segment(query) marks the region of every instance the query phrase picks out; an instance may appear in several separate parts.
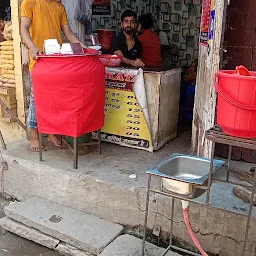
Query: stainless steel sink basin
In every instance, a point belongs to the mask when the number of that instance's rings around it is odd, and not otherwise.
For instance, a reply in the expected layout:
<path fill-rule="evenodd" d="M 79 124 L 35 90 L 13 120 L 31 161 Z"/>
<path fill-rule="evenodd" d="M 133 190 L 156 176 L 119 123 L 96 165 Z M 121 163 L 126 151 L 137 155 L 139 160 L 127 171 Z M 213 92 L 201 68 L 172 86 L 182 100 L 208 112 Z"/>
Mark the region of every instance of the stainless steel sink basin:
<path fill-rule="evenodd" d="M 173 154 L 173 155 L 159 164 L 154 168 L 146 172 L 149 174 L 156 175 L 160 177 L 161 185 L 162 190 L 169 192 L 185 195 L 191 198 L 197 197 L 203 194 L 205 190 L 200 189 L 200 185 L 205 185 L 208 180 L 210 168 L 210 159 L 196 157 L 187 155 L 177 154 Z M 214 159 L 213 164 L 213 173 L 219 168 L 226 162 Z"/>

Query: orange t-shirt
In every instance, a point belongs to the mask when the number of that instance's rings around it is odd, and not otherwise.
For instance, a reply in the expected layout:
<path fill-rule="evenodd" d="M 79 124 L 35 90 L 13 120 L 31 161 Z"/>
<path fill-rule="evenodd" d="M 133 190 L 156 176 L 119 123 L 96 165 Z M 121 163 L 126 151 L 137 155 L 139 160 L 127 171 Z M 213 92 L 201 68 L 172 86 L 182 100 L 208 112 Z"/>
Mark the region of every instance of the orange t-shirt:
<path fill-rule="evenodd" d="M 37 47 L 42 51 L 43 50 L 44 40 L 51 39 L 57 39 L 60 45 L 62 42 L 62 26 L 63 26 L 68 24 L 68 20 L 66 12 L 64 5 L 55 0 L 51 1 L 41 0 L 23 0 L 21 7 L 21 16 L 29 18 L 32 21 L 30 29 L 30 33 L 32 40 Z M 31 71 L 37 61 L 30 59 L 30 69 Z"/>
<path fill-rule="evenodd" d="M 138 37 L 138 38 L 142 44 L 143 48 L 142 53 L 142 62 L 147 66 L 162 66 L 161 49 L 161 43 L 159 37 L 154 33 L 150 30 L 146 30 L 142 35 Z"/>

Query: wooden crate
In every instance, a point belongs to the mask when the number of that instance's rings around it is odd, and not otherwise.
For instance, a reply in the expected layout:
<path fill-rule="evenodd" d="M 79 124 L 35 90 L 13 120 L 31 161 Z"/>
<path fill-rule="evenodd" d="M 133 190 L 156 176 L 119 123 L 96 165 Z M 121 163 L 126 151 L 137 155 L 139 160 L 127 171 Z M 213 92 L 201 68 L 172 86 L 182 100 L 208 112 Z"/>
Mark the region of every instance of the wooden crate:
<path fill-rule="evenodd" d="M 4 103 L 10 110 L 14 115 L 17 115 L 17 107 L 16 94 L 16 90 L 15 88 L 5 87 L 0 87 L 0 98 Z M 1 105 L 0 106 L 0 121 L 6 122 L 10 122 L 13 121 L 9 115 L 7 114 L 6 113 Z"/>

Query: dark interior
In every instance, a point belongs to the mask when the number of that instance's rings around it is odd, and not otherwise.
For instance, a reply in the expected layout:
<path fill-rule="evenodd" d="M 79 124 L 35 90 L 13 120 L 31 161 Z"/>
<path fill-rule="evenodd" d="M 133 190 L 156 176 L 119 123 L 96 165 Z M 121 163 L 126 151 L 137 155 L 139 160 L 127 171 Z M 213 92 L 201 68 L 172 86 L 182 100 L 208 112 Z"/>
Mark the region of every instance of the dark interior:
<path fill-rule="evenodd" d="M 5 18 L 7 15 L 5 9 L 8 7 L 10 7 L 10 0 L 1 0 L 0 3 L 0 19 L 5 19 Z"/>

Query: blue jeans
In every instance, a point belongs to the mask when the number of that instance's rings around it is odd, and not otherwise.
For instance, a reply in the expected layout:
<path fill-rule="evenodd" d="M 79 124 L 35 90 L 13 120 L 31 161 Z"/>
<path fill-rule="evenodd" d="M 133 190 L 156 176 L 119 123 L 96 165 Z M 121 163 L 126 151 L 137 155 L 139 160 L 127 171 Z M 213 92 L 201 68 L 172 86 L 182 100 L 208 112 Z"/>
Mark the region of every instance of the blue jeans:
<path fill-rule="evenodd" d="M 27 120 L 29 128 L 32 129 L 37 129 L 37 123 L 36 114 L 36 110 L 34 100 L 34 95 L 33 91 L 32 78 L 30 73 L 31 87 L 31 91 L 30 100 L 29 111 Z"/>

